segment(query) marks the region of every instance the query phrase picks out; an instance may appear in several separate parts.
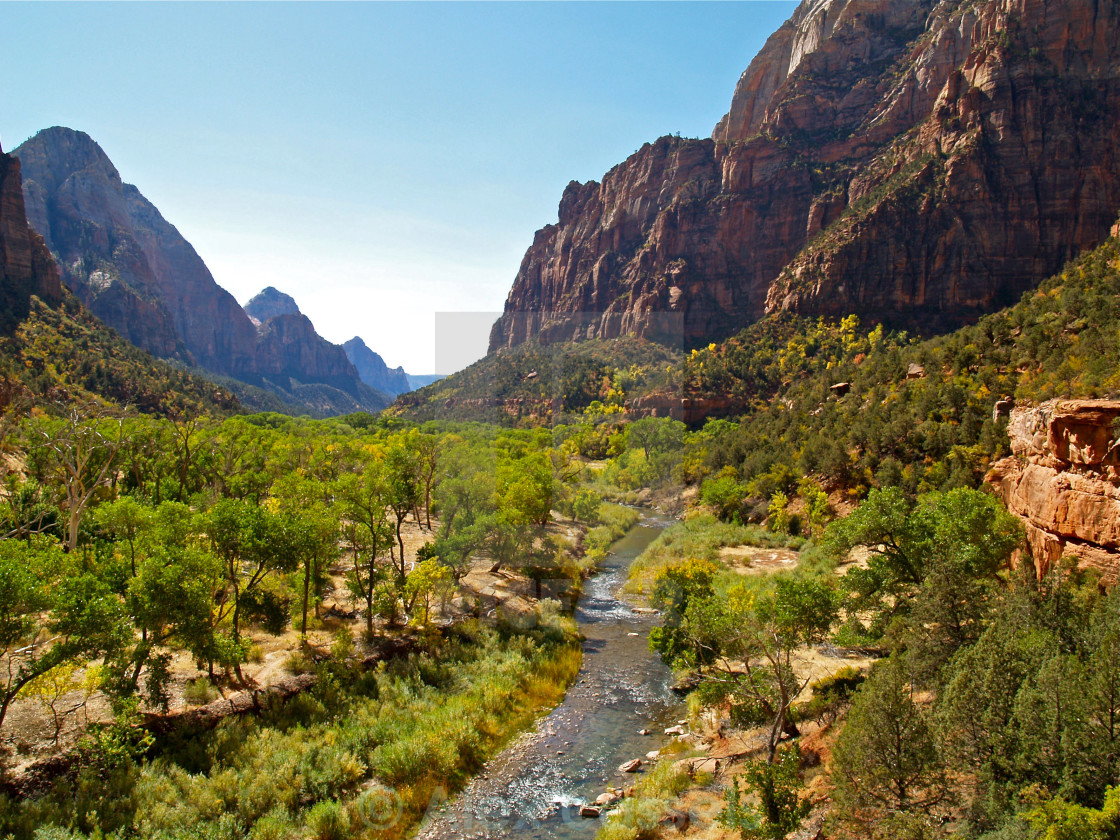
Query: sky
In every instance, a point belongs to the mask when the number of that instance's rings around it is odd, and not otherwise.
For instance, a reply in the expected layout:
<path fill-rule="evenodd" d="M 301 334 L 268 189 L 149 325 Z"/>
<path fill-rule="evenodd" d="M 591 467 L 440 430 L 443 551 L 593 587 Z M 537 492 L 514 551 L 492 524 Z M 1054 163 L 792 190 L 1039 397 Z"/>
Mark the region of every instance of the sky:
<path fill-rule="evenodd" d="M 662 135 L 707 136 L 728 108 L 737 79 L 769 35 L 794 11 L 795 1 L 663 2 L 500 2 L 0 3 L 0 27 L 8 36 L 0 56 L 0 143 L 7 152 L 42 128 L 61 125 L 84 131 L 102 146 L 126 182 L 133 183 L 196 248 L 218 282 L 242 303 L 270 284 L 292 296 L 322 335 L 338 344 L 358 335 L 391 366 L 403 365 L 409 373 L 445 373 L 474 359 L 437 347 L 435 322 L 471 324 L 477 347 L 503 304 L 535 231 L 556 220 L 559 198 L 570 180 L 596 180 L 640 147 Z"/>

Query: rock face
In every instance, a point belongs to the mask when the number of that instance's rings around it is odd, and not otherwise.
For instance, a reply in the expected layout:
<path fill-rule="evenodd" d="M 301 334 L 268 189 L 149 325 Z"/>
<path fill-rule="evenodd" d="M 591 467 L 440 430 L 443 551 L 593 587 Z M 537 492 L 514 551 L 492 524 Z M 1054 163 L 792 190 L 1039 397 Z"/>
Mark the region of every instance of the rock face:
<path fill-rule="evenodd" d="M 124 184 L 109 158 L 88 135 L 57 126 L 40 132 L 15 150 L 25 172 L 24 190 L 30 221 L 57 258 L 64 282 L 97 317 L 139 346 L 162 358 L 179 358 L 218 373 L 239 377 L 252 371 L 257 332 L 232 295 L 219 287 L 194 249 L 132 185 Z"/>
<path fill-rule="evenodd" d="M 1012 409 L 1008 428 L 1014 455 L 995 464 L 986 479 L 1011 511 L 1025 523 L 1030 551 L 1041 576 L 1065 556 L 1075 557 L 1081 565 L 1099 570 L 1107 581 L 1116 584 L 1120 570 L 1120 401 L 1088 400 L 1052 400 L 1037 407 Z"/>
<path fill-rule="evenodd" d="M 28 219 L 57 258 L 64 282 L 99 318 L 136 345 L 160 357 L 177 359 L 267 390 L 278 391 L 297 406 L 302 398 L 293 397 L 293 389 L 308 385 L 325 386 L 345 394 L 317 391 L 307 407 L 318 413 L 340 410 L 379 410 L 392 400 L 364 385 L 342 348 L 324 340 L 290 297 L 269 286 L 243 309 L 231 295 L 217 284 L 196 251 L 135 187 L 125 183 L 103 150 L 85 133 L 57 127 L 43 130 L 16 150 L 26 176 L 21 200 L 26 200 Z"/>
<path fill-rule="evenodd" d="M 413 390 L 410 379 L 401 366 L 390 370 L 381 356 L 369 348 L 360 337 L 354 337 L 342 345 L 347 357 L 357 370 L 362 381 L 372 387 L 393 397 Z"/>
<path fill-rule="evenodd" d="M 31 228 L 26 215 L 22 184 L 20 160 L 0 150 L 0 334 L 6 333 L 29 313 L 31 295 L 36 295 L 51 304 L 61 300 L 62 290 L 59 276 L 42 238 Z"/>
<path fill-rule="evenodd" d="M 766 313 L 784 308 L 806 314 L 842 315 L 852 313 L 925 332 L 948 329 L 1012 301 L 1071 257 L 1105 239 L 1120 205 L 1120 115 L 1120 6 L 1107 0 L 806 0 L 774 35 L 740 78 L 728 112 L 707 140 L 661 137 L 606 174 L 601 183 L 569 184 L 560 202 L 558 223 L 541 229 L 526 254 L 491 340 L 491 351 L 536 337 L 544 342 L 588 336 L 610 337 L 629 332 L 695 345 L 734 332 Z"/>
<path fill-rule="evenodd" d="M 280 314 L 260 324 L 256 360 L 256 372 L 263 377 L 288 377 L 303 382 L 311 381 L 328 384 L 343 390 L 353 390 L 360 380 L 355 369 L 340 346 L 331 343 L 319 336 L 310 320 L 302 314 Z"/>

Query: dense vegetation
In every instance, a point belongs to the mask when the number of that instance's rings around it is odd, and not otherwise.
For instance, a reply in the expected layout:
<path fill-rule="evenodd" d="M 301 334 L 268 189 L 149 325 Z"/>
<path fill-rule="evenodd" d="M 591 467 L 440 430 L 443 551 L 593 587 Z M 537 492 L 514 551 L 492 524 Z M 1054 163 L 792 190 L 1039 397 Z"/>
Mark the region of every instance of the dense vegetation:
<path fill-rule="evenodd" d="M 131 408 L 144 413 L 184 417 L 202 412 L 224 414 L 238 409 L 237 400 L 222 387 L 157 360 L 104 326 L 67 293 L 63 302 L 53 308 L 32 297 L 29 314 L 11 334 L 0 338 L 0 407 L 43 402 L 94 401 Z"/>
<path fill-rule="evenodd" d="M 228 836 L 246 836 L 257 825 L 273 825 L 271 836 L 302 836 L 320 820 L 357 820 L 352 800 L 359 782 L 375 777 L 396 790 L 407 818 L 383 835 L 394 837 L 421 814 L 435 783 L 455 785 L 539 703 L 554 701 L 577 669 L 579 655 L 544 597 L 528 636 L 461 626 L 444 639 L 432 629 L 437 616 L 465 621 L 480 608 L 456 586 L 476 556 L 534 579 L 537 597 L 576 591 L 587 567 L 636 517 L 575 484 L 582 467 L 543 430 L 508 430 L 479 425 L 411 427 L 362 415 L 324 421 L 267 415 L 172 420 L 123 414 L 106 406 L 72 403 L 38 407 L 7 426 L 5 446 L 18 466 L 6 479 L 0 545 L 0 726 L 16 698 L 39 696 L 55 715 L 56 736 L 82 704 L 56 702 L 65 695 L 98 692 L 113 701 L 118 723 L 89 729 L 77 777 L 64 777 L 48 796 L 0 809 L 0 830 L 28 837 L 32 826 L 54 821 L 86 833 L 132 828 L 154 837 L 196 821 Z M 254 636 L 295 631 L 302 637 L 319 625 L 319 606 L 333 585 L 333 601 L 353 604 L 365 633 L 342 632 L 330 663 L 321 667 L 314 701 L 298 701 L 259 723 L 223 725 L 207 743 L 207 756 L 164 748 L 157 763 L 146 759 L 152 747 L 131 728 L 137 709 L 166 710 L 177 682 L 172 661 L 194 661 L 203 672 L 185 693 L 207 697 L 206 683 L 238 688 L 255 653 Z M 365 677 L 359 665 L 365 645 L 407 626 L 428 631 L 427 653 Z M 586 541 L 590 562 L 549 531 L 555 509 L 592 526 Z M 320 784 L 293 767 L 322 765 L 322 738 L 348 744 L 360 736 L 363 745 L 336 749 L 341 764 L 323 764 Z M 289 791 L 272 785 L 263 806 L 250 788 L 283 766 L 303 779 Z M 398 729 L 357 729 L 352 720 L 385 720 L 390 707 L 404 717 Z M 418 530 L 426 544 L 406 551 L 402 528 Z M 223 824 L 219 799 L 240 815 Z M 262 777 L 263 761 L 278 762 Z"/>
<path fill-rule="evenodd" d="M 0 807 L 0 829 L 18 836 L 42 836 L 46 826 L 67 826 L 46 836 L 71 837 L 114 831 L 137 837 L 311 837 L 334 840 L 349 836 L 403 837 L 429 807 L 452 792 L 542 704 L 554 704 L 578 669 L 579 651 L 562 625 L 551 619 L 535 631 L 512 633 L 468 623 L 429 641 L 429 650 L 366 673 L 354 661 L 352 641 L 340 636 L 331 657 L 320 665 L 316 688 L 286 703 L 265 709 L 259 717 L 228 720 L 212 732 L 182 734 L 142 765 L 135 758 L 151 745 L 119 725 L 98 733 L 77 776 L 60 779 L 45 796 Z"/>
<path fill-rule="evenodd" d="M 736 725 L 764 727 L 770 756 L 746 775 L 759 796 L 778 782 L 797 790 L 781 743 L 800 734 L 799 722 L 847 714 L 831 760 L 833 836 L 887 838 L 982 837 L 997 838 L 1110 838 L 1118 828 L 1114 793 L 1120 786 L 1120 589 L 1106 593 L 1093 576 L 1062 567 L 1040 581 L 1029 564 L 1010 572 L 1008 560 L 1023 538 L 1019 524 L 991 495 L 965 488 L 908 498 L 898 487 L 875 489 L 853 514 L 830 525 L 796 572 L 743 577 L 721 563 L 711 546 L 761 541 L 757 533 L 731 533 L 714 519 L 690 520 L 669 530 L 634 567 L 638 579 L 656 569 L 649 592 L 665 619 L 650 637 L 651 647 L 673 666 L 696 673 L 700 702 L 725 706 Z M 814 684 L 808 699 L 801 698 L 810 681 L 809 651 L 824 642 L 889 652 L 867 678 L 849 669 Z M 747 837 L 782 836 L 792 826 L 778 810 L 765 819 L 735 788 L 729 789 L 727 819 Z M 838 576 L 833 569 L 860 546 L 869 558 Z M 767 833 L 766 825 L 781 826 L 781 833 Z M 796 794 L 787 805 L 801 808 Z"/>
<path fill-rule="evenodd" d="M 1113 239 L 1077 260 L 1016 305 L 948 335 L 922 341 L 876 329 L 864 333 L 853 316 L 836 324 L 783 318 L 754 325 L 735 339 L 692 352 L 684 361 L 683 386 L 685 394 L 730 394 L 748 406 L 737 426 L 717 422 L 701 454 L 704 473 L 712 474 L 728 467 L 744 498 L 767 502 L 777 491 L 792 496 L 800 476 L 817 475 L 825 485 L 860 495 L 875 486 L 900 486 L 910 493 L 977 485 L 993 459 L 1006 453 L 1004 421 L 992 415 L 996 402 L 1005 396 L 1028 402 L 1066 395 L 1103 397 L 1120 393 L 1120 241 Z"/>
<path fill-rule="evenodd" d="M 546 425 L 579 413 L 595 402 L 621 409 L 626 397 L 635 393 L 645 393 L 670 381 L 680 353 L 641 339 L 623 338 L 546 346 L 530 343 L 488 356 L 456 374 L 417 391 L 401 395 L 388 413 L 417 421 L 438 420 L 478 420 L 505 425 Z"/>

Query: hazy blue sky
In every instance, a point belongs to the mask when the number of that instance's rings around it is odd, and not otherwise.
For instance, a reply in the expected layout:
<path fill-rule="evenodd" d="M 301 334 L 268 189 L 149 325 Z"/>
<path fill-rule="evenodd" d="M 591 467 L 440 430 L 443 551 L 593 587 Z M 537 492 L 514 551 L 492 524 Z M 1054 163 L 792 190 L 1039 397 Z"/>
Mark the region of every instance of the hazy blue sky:
<path fill-rule="evenodd" d="M 707 136 L 728 106 L 736 81 L 767 37 L 795 9 L 795 2 L 755 0 L 748 2 L 387 3 L 0 3 L 0 25 L 7 36 L 0 57 L 0 141 L 8 151 L 43 127 L 60 124 L 87 132 L 103 147 L 126 181 L 135 184 L 194 245 L 219 282 L 243 303 L 267 284 L 293 295 L 324 337 L 339 343 L 359 334 L 390 363 L 416 373 L 432 371 L 434 312 L 499 311 L 535 229 L 554 221 L 561 192 L 569 180 L 592 180 L 659 135 Z"/>

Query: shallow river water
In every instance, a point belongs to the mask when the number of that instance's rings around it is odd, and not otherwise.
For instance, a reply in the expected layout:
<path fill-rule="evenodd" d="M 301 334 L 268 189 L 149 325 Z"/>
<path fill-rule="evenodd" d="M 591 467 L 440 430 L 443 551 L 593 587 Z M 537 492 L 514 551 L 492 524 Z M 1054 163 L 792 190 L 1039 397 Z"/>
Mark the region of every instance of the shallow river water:
<path fill-rule="evenodd" d="M 484 771 L 447 805 L 430 816 L 418 834 L 420 840 L 451 840 L 455 838 L 512 838 L 519 840 L 591 840 L 601 821 L 578 816 L 579 803 L 592 801 L 608 787 L 634 783 L 635 775 L 618 773 L 618 765 L 658 748 L 668 740 L 662 731 L 679 717 L 680 701 L 670 690 L 671 672 L 648 650 L 647 636 L 656 619 L 637 613 L 616 596 L 631 562 L 669 523 L 644 519 L 614 546 L 600 573 L 588 581 L 575 613 L 584 637 L 582 669 L 561 704 L 489 762 Z M 652 730 L 653 735 L 638 735 L 640 729 Z"/>

